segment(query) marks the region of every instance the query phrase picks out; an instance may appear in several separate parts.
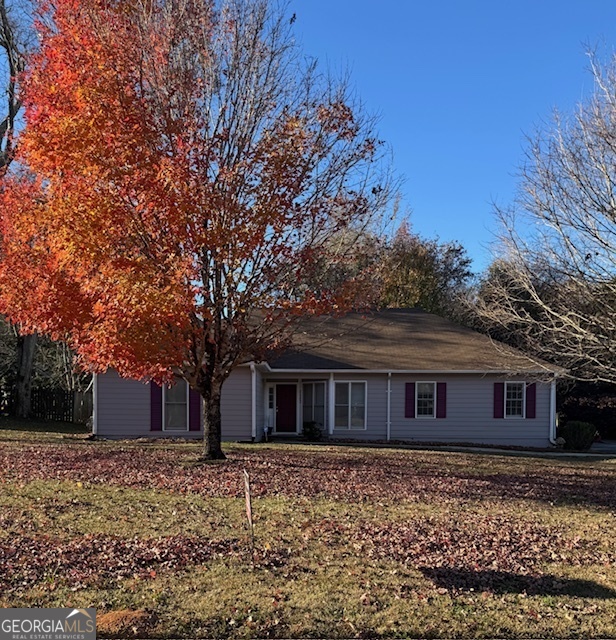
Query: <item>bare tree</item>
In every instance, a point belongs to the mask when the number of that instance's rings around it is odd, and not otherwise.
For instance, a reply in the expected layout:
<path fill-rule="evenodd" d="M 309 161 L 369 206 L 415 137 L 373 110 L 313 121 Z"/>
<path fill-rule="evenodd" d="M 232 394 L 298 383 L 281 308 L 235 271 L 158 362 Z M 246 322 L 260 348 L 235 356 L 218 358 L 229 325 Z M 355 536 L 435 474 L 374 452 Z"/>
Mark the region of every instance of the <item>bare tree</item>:
<path fill-rule="evenodd" d="M 30 41 L 24 17 L 25 5 L 18 7 L 16 3 L 5 0 L 0 0 L 0 88 L 3 92 L 2 99 L 3 106 L 0 111 L 0 175 L 7 169 L 13 158 L 14 153 L 17 118 L 22 106 L 22 101 L 18 90 L 19 74 L 24 71 L 26 55 Z"/>
<path fill-rule="evenodd" d="M 22 100 L 19 89 L 19 78 L 25 67 L 27 54 L 32 45 L 33 35 L 30 26 L 30 11 L 26 0 L 20 3 L 9 0 L 0 0 L 0 90 L 2 90 L 0 113 L 0 180 L 7 171 L 15 154 L 18 117 L 22 107 Z M 16 356 L 17 360 L 16 393 L 15 413 L 19 417 L 28 417 L 30 413 L 31 390 L 34 358 L 37 338 L 36 333 L 22 334 L 18 332 Z"/>
<path fill-rule="evenodd" d="M 575 377 L 597 381 L 616 382 L 616 57 L 603 66 L 591 55 L 591 69 L 595 84 L 593 94 L 569 117 L 557 113 L 548 129 L 541 131 L 530 142 L 526 163 L 523 167 L 518 197 L 510 208 L 497 210 L 503 230 L 499 259 L 483 282 L 478 301 L 478 311 L 484 323 L 498 330 L 534 355 L 548 359 L 568 368 Z"/>

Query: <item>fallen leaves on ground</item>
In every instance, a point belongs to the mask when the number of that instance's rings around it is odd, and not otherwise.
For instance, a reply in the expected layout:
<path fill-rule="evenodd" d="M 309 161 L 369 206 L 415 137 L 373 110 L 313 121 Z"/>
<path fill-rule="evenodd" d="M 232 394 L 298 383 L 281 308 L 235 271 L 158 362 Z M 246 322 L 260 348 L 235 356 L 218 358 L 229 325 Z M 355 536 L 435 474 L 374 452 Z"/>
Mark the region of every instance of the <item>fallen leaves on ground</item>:
<path fill-rule="evenodd" d="M 610 469 L 599 469 L 589 465 L 542 461 L 538 469 L 532 463 L 515 458 L 499 459 L 493 471 L 473 468 L 473 462 L 481 459 L 471 454 L 439 454 L 413 451 L 370 454 L 364 450 L 328 450 L 316 447 L 312 450 L 294 451 L 276 448 L 232 451 L 226 463 L 196 464 L 196 450 L 165 448 L 98 446 L 94 443 L 88 445 L 3 447 L 0 451 L 0 481 L 25 483 L 35 480 L 62 480 L 138 488 L 155 488 L 178 492 L 192 492 L 208 497 L 238 497 L 243 493 L 242 469 L 247 468 L 251 475 L 253 496 L 321 497 L 359 502 L 373 499 L 433 502 L 506 498 L 537 500 L 547 502 L 572 502 L 592 506 L 616 508 L 616 475 Z"/>
<path fill-rule="evenodd" d="M 254 497 L 325 498 L 343 503 L 378 505 L 381 501 L 438 504 L 445 510 L 438 514 L 391 522 L 374 518 L 310 518 L 272 536 L 258 563 L 269 569 L 284 566 L 291 555 L 298 559 L 314 541 L 342 556 L 351 553 L 370 563 L 393 562 L 421 573 L 441 588 L 502 591 L 538 580 L 543 589 L 559 590 L 559 581 L 542 575 L 550 563 L 560 566 L 613 565 L 616 561 L 616 549 L 604 548 L 571 534 L 564 523 L 553 527 L 520 515 L 510 504 L 520 499 L 559 503 L 571 503 L 602 508 L 616 506 L 615 474 L 611 470 L 585 464 L 479 457 L 470 455 L 396 451 L 371 454 L 365 450 L 248 448 L 233 450 L 224 464 L 197 464 L 194 450 L 170 447 L 166 448 L 91 445 L 3 447 L 0 451 L 0 480 L 20 485 L 36 480 L 73 481 L 87 495 L 88 487 L 96 484 L 197 494 L 207 497 L 242 497 L 243 489 L 242 468 L 250 471 Z M 51 589 L 59 582 L 75 588 L 130 578 L 149 580 L 162 571 L 206 564 L 216 559 L 236 558 L 247 551 L 237 540 L 211 540 L 184 535 L 155 538 L 127 538 L 93 533 L 67 540 L 41 534 L 26 526 L 0 541 L 0 589 L 17 590 L 44 583 Z M 464 505 L 483 500 L 498 501 L 510 505 L 499 513 L 481 513 Z"/>
<path fill-rule="evenodd" d="M 422 517 L 403 523 L 358 522 L 354 525 L 326 519 L 312 526 L 311 534 L 332 547 L 344 540 L 348 540 L 361 557 L 394 560 L 408 567 L 453 567 L 472 571 L 489 570 L 526 575 L 551 562 L 572 566 L 604 564 L 616 562 L 616 553 L 606 551 L 578 537 L 570 537 L 554 527 L 549 527 L 503 515 L 473 516 L 460 522 L 440 517 Z"/>
<path fill-rule="evenodd" d="M 179 569 L 192 565 L 206 563 L 214 558 L 240 554 L 241 548 L 237 540 L 206 540 L 190 536 L 173 536 L 161 538 L 124 538 L 117 536 L 97 535 L 92 534 L 66 541 L 46 536 L 35 536 L 15 535 L 0 541 L 0 564 L 3 568 L 0 578 L 0 588 L 28 587 L 45 580 L 52 586 L 56 581 L 65 582 L 75 589 L 96 583 L 133 577 L 145 579 L 156 577 L 156 571 L 168 569 Z"/>

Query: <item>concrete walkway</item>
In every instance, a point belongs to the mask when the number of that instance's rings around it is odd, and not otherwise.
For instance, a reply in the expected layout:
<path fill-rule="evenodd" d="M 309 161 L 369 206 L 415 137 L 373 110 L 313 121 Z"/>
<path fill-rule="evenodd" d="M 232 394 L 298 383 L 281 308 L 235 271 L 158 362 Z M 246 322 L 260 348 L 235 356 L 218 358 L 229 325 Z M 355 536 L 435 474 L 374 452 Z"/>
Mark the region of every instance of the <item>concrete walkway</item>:
<path fill-rule="evenodd" d="M 602 441 L 593 443 L 589 453 L 602 454 L 616 454 L 616 440 L 604 440 Z"/>
<path fill-rule="evenodd" d="M 494 455 L 538 457 L 573 458 L 585 458 L 589 459 L 598 458 L 616 458 L 616 440 L 606 440 L 594 443 L 589 451 L 576 452 L 559 449 L 531 449 L 527 450 L 519 449 L 501 449 L 496 447 L 468 446 L 458 446 L 454 444 L 445 444 L 441 445 L 435 444 L 409 443 L 362 442 L 338 440 L 325 440 L 314 442 L 310 442 L 294 437 L 274 436 L 269 443 L 314 445 L 319 446 L 334 446 L 366 448 L 381 448 L 415 450 L 428 450 L 438 452 L 482 453 Z"/>
<path fill-rule="evenodd" d="M 395 445 L 395 448 L 400 448 L 449 452 L 458 452 L 463 453 L 470 452 L 504 456 L 521 457 L 575 458 L 598 459 L 616 459 L 616 442 L 611 441 L 608 443 L 594 443 L 590 451 L 579 452 L 556 449 L 541 450 L 505 449 L 501 449 L 494 447 L 442 445 L 444 446 L 429 446 L 415 445 L 403 446 Z M 596 445 L 605 445 L 604 447 Z"/>

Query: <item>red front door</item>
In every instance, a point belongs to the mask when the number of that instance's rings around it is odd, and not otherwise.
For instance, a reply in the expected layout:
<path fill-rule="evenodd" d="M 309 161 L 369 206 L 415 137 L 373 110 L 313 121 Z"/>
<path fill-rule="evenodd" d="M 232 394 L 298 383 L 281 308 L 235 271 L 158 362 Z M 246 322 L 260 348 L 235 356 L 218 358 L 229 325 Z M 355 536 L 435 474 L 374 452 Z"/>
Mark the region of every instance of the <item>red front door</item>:
<path fill-rule="evenodd" d="M 295 384 L 276 384 L 276 432 L 281 433 L 297 433 L 297 388 Z"/>

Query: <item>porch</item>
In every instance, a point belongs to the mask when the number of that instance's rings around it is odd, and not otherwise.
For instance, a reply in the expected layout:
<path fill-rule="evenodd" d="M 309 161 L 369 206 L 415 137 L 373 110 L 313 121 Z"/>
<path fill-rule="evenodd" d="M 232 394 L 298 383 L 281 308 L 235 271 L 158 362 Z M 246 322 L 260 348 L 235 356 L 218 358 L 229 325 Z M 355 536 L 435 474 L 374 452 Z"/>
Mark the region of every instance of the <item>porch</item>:
<path fill-rule="evenodd" d="M 266 378 L 263 385 L 264 394 L 263 405 L 264 409 L 263 426 L 272 435 L 296 437 L 302 434 L 306 424 L 315 423 L 322 431 L 324 435 L 334 435 L 334 429 L 349 430 L 353 429 L 364 430 L 367 424 L 366 403 L 367 390 L 365 381 L 335 379 L 332 373 L 329 377 L 293 378 L 280 379 Z"/>

